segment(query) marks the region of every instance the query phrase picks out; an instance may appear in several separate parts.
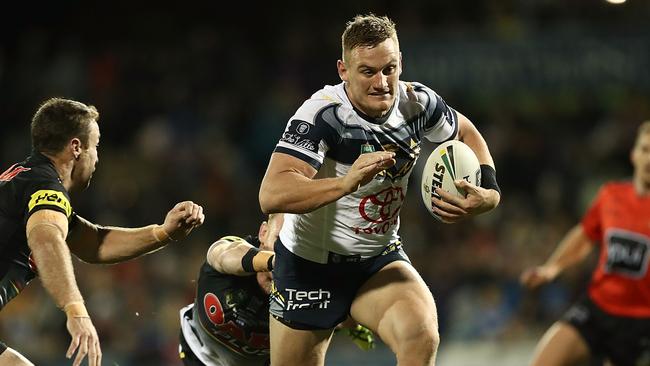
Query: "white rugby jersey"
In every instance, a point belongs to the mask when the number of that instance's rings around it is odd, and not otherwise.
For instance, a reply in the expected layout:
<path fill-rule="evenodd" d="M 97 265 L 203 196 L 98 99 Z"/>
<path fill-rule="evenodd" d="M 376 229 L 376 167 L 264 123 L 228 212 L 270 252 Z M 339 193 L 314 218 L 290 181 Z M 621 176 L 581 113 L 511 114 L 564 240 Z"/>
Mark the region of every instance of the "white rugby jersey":
<path fill-rule="evenodd" d="M 406 194 L 408 179 L 419 155 L 421 141 L 423 137 L 436 144 L 455 138 L 458 130 L 457 112 L 451 108 L 431 89 L 419 83 L 400 82 L 398 95 L 391 111 L 380 119 L 375 119 L 354 108 L 347 96 L 343 83 L 333 86 L 327 86 L 310 96 L 290 119 L 274 152 L 288 154 L 308 163 L 318 170 L 314 179 L 344 176 L 361 153 L 384 150 L 395 152 L 396 165 L 377 175 L 373 180 L 356 191 L 316 210 L 305 214 L 286 214 L 280 236 L 281 241 L 292 253 L 315 262 L 326 263 L 329 252 L 345 255 L 359 255 L 366 257 L 377 255 L 388 245 L 400 241 L 398 231 L 400 224 L 399 213 Z M 407 92 L 409 85 L 413 90 Z"/>

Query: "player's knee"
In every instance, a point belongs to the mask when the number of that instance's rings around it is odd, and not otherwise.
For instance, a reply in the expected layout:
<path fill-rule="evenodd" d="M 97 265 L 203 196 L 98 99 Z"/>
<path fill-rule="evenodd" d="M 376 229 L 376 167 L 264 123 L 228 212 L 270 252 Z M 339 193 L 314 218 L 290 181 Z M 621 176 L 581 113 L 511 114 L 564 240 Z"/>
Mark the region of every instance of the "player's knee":
<path fill-rule="evenodd" d="M 427 327 L 422 329 L 421 329 L 414 339 L 418 346 L 417 348 L 422 350 L 422 352 L 427 353 L 435 353 L 439 345 L 440 341 L 440 336 L 437 327 Z"/>
<path fill-rule="evenodd" d="M 440 342 L 440 337 L 437 325 L 434 319 L 430 321 L 416 322 L 406 322 L 397 329 L 396 340 L 398 349 L 405 350 L 408 352 L 415 352 L 423 354 L 435 353 Z"/>
<path fill-rule="evenodd" d="M 412 365 L 429 365 L 435 358 L 439 344 L 440 338 L 437 327 L 422 327 L 414 331 L 408 332 L 406 337 L 401 339 L 395 351 L 399 364 Z"/>

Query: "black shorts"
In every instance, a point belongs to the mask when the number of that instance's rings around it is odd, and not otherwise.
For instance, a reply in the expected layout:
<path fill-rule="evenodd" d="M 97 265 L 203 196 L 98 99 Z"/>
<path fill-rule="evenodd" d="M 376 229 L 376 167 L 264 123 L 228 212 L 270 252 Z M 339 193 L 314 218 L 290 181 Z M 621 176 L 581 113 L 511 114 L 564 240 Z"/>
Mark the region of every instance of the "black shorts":
<path fill-rule="evenodd" d="M 607 358 L 617 366 L 634 366 L 639 364 L 650 365 L 650 318 L 637 318 L 616 316 L 603 312 L 587 295 L 570 308 L 564 315 L 562 320 L 574 326 L 585 340 L 593 357 Z"/>
<path fill-rule="evenodd" d="M 179 356 L 185 366 L 205 366 L 205 364 L 200 361 L 187 343 L 184 337 L 182 330 L 181 329 L 179 339 Z"/>
<path fill-rule="evenodd" d="M 277 319 L 292 328 L 306 330 L 330 329 L 347 319 L 352 303 L 355 298 L 360 287 L 374 274 L 389 263 L 400 260 L 410 263 L 400 244 L 390 246 L 381 254 L 364 260 L 357 256 L 346 256 L 330 253 L 328 263 L 324 264 L 313 262 L 292 253 L 278 240 L 275 244 L 275 266 L 273 272 L 273 289 L 270 302 L 270 312 Z"/>

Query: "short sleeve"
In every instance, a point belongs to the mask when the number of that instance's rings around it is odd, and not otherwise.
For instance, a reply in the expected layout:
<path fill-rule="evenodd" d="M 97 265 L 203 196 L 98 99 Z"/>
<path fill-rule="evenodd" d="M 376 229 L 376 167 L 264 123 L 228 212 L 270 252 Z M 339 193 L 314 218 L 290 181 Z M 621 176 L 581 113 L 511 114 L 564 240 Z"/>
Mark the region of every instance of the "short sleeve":
<path fill-rule="evenodd" d="M 65 189 L 60 183 L 56 182 L 40 181 L 32 184 L 27 188 L 23 197 L 25 210 L 24 219 L 25 223 L 33 213 L 43 209 L 48 209 L 60 212 L 66 215 L 69 220 L 73 216 L 73 210 L 70 201 L 70 197 Z"/>
<path fill-rule="evenodd" d="M 429 141 L 436 143 L 441 143 L 455 138 L 458 131 L 458 114 L 453 108 L 449 107 L 442 97 L 429 88 L 419 83 L 412 83 L 413 88 L 418 100 L 424 107 L 424 114 L 421 119 L 421 126 L 423 134 Z"/>
<path fill-rule="evenodd" d="M 592 240 L 592 242 L 596 243 L 601 241 L 603 236 L 602 213 L 601 211 L 603 198 L 606 193 L 605 189 L 601 188 L 595 199 L 592 202 L 582 219 L 581 223 L 584 231 L 588 238 Z"/>
<path fill-rule="evenodd" d="M 337 118 L 336 113 L 337 105 L 330 105 L 314 114 L 314 118 L 309 118 L 299 119 L 294 117 L 302 113 L 297 113 L 288 123 L 274 151 L 284 153 L 295 157 L 306 162 L 318 170 L 322 164 L 329 148 L 336 143 L 338 136 L 332 124 L 328 123 L 327 119 Z M 305 117 L 303 112 L 301 117 Z"/>

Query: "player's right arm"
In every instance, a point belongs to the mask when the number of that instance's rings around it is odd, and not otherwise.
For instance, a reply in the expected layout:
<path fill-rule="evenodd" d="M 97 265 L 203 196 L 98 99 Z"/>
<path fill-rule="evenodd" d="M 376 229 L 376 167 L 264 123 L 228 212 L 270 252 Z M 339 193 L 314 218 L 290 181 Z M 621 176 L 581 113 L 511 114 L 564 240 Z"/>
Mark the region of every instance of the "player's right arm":
<path fill-rule="evenodd" d="M 260 187 L 259 198 L 261 209 L 265 214 L 278 213 L 307 213 L 315 210 L 357 190 L 361 186 L 367 184 L 377 173 L 394 165 L 394 152 L 379 151 L 360 155 L 345 176 L 331 178 L 313 179 L 318 171 L 307 162 L 290 155 L 276 152 L 272 154 L 269 165 Z"/>
<path fill-rule="evenodd" d="M 234 236 L 228 236 L 220 239 L 211 245 L 207 253 L 207 263 L 218 272 L 226 274 L 243 276 L 252 274 L 258 272 L 267 272 L 271 271 L 273 267 L 274 255 L 273 251 L 260 250 L 252 245 L 242 238 Z"/>
<path fill-rule="evenodd" d="M 41 209 L 31 214 L 26 225 L 26 233 L 28 244 L 32 252 L 43 285 L 58 306 L 66 311 L 67 319 L 67 327 L 72 339 L 66 355 L 69 358 L 78 350 L 73 366 L 80 365 L 84 357 L 88 355 L 90 366 L 101 365 L 101 350 L 97 333 L 89 317 L 75 279 L 70 253 L 65 241 L 68 231 L 68 223 L 66 215 L 58 211 L 47 209 Z"/>
<path fill-rule="evenodd" d="M 584 231 L 582 224 L 578 224 L 569 231 L 549 258 L 543 265 L 527 269 L 522 274 L 520 278 L 521 283 L 530 288 L 534 288 L 540 285 L 551 281 L 554 279 L 567 268 L 585 259 L 592 250 L 594 245 L 591 240 Z"/>

